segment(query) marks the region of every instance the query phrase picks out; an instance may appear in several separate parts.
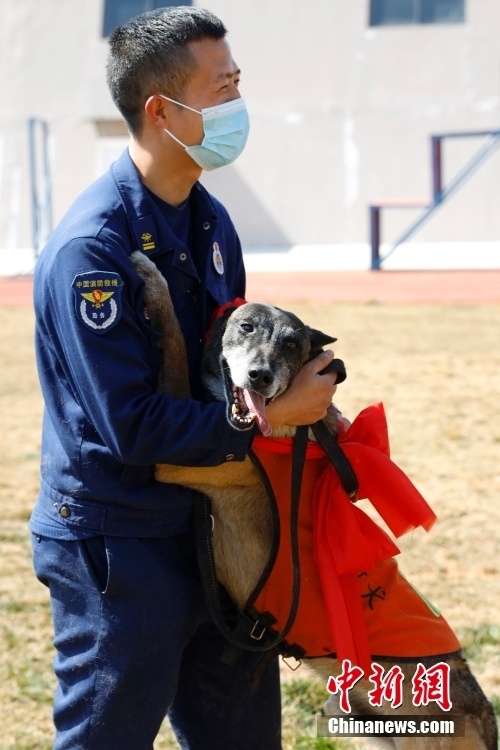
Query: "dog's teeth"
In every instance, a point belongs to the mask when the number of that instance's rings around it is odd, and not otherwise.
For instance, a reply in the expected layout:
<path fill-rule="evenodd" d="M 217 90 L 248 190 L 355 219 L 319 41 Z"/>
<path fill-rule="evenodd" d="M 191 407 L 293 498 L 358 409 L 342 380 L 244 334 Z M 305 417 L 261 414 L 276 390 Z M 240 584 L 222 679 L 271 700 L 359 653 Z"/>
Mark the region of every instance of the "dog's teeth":
<path fill-rule="evenodd" d="M 233 404 L 232 407 L 232 412 L 233 416 L 236 416 L 238 413 L 238 409 L 236 404 Z"/>

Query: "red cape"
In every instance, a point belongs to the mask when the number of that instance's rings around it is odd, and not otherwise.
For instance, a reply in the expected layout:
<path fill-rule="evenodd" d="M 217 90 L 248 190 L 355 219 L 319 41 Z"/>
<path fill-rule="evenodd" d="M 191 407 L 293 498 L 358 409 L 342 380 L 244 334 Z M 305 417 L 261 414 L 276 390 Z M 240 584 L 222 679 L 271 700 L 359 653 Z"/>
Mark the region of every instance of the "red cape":
<path fill-rule="evenodd" d="M 399 572 L 397 563 L 391 558 L 400 551 L 389 536 L 347 496 L 334 469 L 318 443 L 308 442 L 299 510 L 299 539 L 301 588 L 298 612 L 293 626 L 286 638 L 288 645 L 299 644 L 309 657 L 334 654 L 341 660 L 348 659 L 368 672 L 373 658 L 416 658 L 449 654 L 460 650 L 460 645 L 448 624 L 415 590 Z M 348 430 L 342 429 L 338 441 L 356 473 L 359 485 L 358 499 L 369 499 L 396 538 L 420 525 L 428 531 L 436 520 L 435 514 L 405 474 L 390 459 L 387 424 L 382 404 L 377 404 L 362 411 Z M 283 628 L 290 610 L 293 575 L 291 560 L 290 517 L 292 440 L 255 437 L 252 446 L 253 458 L 267 476 L 272 487 L 270 501 L 276 504 L 280 520 L 280 542 L 273 568 L 264 586 L 250 603 L 260 612 L 268 611 L 277 619 L 276 630 Z"/>

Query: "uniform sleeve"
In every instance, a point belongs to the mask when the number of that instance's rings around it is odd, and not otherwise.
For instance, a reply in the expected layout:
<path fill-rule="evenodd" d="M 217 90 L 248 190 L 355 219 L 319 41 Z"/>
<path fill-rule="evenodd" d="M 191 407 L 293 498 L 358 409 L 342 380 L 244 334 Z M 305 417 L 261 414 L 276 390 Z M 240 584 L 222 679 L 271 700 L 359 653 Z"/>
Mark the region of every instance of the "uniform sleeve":
<path fill-rule="evenodd" d="M 51 264 L 37 274 L 35 286 L 35 305 L 37 313 L 39 371 L 43 390 L 50 391 L 53 402 L 59 399 L 74 399 L 74 428 L 84 432 L 92 429 L 114 457 L 124 464 L 149 465 L 160 462 L 197 466 L 215 466 L 231 457 L 243 461 L 249 446 L 252 433 L 240 433 L 232 428 L 226 418 L 226 405 L 219 403 L 208 404 L 189 399 L 175 399 L 156 392 L 158 353 L 154 337 L 142 308 L 142 281 L 135 273 L 125 251 L 93 240 L 78 239 L 72 241 L 59 250 Z"/>

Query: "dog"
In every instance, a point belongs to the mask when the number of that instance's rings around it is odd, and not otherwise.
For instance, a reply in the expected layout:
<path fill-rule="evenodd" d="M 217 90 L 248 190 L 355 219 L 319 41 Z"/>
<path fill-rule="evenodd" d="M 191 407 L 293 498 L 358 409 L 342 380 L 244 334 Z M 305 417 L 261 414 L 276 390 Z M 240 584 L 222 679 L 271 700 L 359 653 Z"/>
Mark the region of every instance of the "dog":
<path fill-rule="evenodd" d="M 272 432 L 265 413 L 266 404 L 284 392 L 304 364 L 336 339 L 305 325 L 293 314 L 263 303 L 247 303 L 226 310 L 213 323 L 206 342 L 202 366 L 202 380 L 209 399 L 226 402 L 228 422 L 237 430 L 252 430 L 256 424 L 265 436 Z M 230 461 L 216 467 L 192 467 L 157 465 L 155 475 L 158 481 L 184 485 L 211 497 L 213 521 L 213 545 L 217 578 L 241 611 L 267 566 L 272 546 L 273 524 L 268 500 L 261 477 L 248 456 L 243 462 Z M 492 750 L 497 749 L 497 725 L 492 709 L 461 654 L 446 659 L 450 669 L 451 711 L 442 713 L 443 718 L 465 717 L 465 737 L 392 737 L 378 741 L 388 750 Z M 159 343 L 165 364 L 159 388 L 175 397 L 189 397 L 187 359 L 183 337 L 171 301 L 167 283 L 154 264 L 143 253 L 137 252 L 130 257 L 136 270 L 145 280 L 145 302 L 152 324 L 160 333 Z M 362 678 L 350 691 L 352 716 L 435 716 L 442 712 L 436 706 L 422 705 L 415 707 L 407 695 L 399 708 L 375 707 L 368 701 L 369 682 Z M 308 666 L 323 682 L 340 677 L 342 665 L 330 656 L 307 660 Z M 340 414 L 332 403 L 324 421 L 334 440 L 338 431 Z M 406 683 L 410 682 L 417 666 L 417 661 L 398 664 Z M 272 431 L 273 437 L 292 437 L 296 428 L 285 425 Z M 338 695 L 328 701 L 328 712 L 339 715 Z M 377 661 L 386 672 L 396 666 L 393 661 Z M 437 660 L 418 659 L 425 667 L 429 667 Z"/>

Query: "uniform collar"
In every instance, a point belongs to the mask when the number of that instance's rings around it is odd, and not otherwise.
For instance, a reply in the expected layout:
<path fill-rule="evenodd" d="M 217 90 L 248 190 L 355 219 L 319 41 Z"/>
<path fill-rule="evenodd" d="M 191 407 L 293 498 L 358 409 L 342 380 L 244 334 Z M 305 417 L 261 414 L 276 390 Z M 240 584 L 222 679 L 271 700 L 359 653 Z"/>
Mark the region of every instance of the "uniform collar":
<path fill-rule="evenodd" d="M 111 167 L 111 173 L 123 205 L 138 248 L 149 254 L 156 249 L 160 242 L 154 216 L 157 207 L 150 194 L 145 188 L 138 171 L 127 148 Z M 217 211 L 209 194 L 198 181 L 193 187 L 191 194 L 194 212 L 201 223 L 209 222 L 213 227 L 218 217 Z"/>

